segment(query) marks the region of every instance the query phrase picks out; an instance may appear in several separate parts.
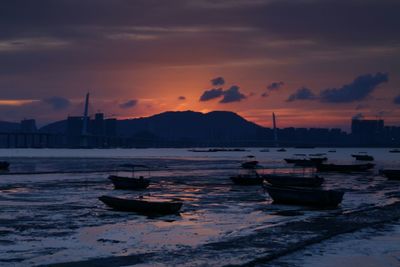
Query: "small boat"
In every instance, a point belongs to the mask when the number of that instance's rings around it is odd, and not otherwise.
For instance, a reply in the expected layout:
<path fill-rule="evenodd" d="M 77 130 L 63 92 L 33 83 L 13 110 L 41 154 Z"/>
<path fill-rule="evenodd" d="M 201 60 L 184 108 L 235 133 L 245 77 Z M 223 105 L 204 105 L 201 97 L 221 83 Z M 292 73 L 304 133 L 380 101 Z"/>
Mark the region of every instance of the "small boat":
<path fill-rule="evenodd" d="M 343 198 L 344 192 L 333 190 L 311 189 L 313 188 L 296 187 L 276 186 L 267 184 L 263 184 L 264 189 L 266 190 L 275 203 L 291 204 L 298 205 L 314 206 L 324 208 L 333 208 L 338 206 L 341 202 Z"/>
<path fill-rule="evenodd" d="M 279 152 L 286 152 L 286 149 L 285 148 L 281 148 L 275 151 Z"/>
<path fill-rule="evenodd" d="M 109 179 L 113 182 L 115 189 L 134 189 L 132 190 L 139 189 L 144 189 L 148 187 L 150 183 L 151 182 L 147 179 L 142 178 L 144 177 L 134 178 L 128 177 L 124 177 L 113 175 L 111 175 L 107 178 Z"/>
<path fill-rule="evenodd" d="M 102 196 L 98 199 L 108 206 L 116 210 L 121 211 L 127 211 L 134 212 L 142 214 L 151 214 L 155 215 L 157 214 L 161 215 L 172 214 L 178 213 L 184 203 L 177 201 L 151 201 L 140 199 L 126 199 L 114 197 L 106 196 Z"/>
<path fill-rule="evenodd" d="M 386 177 L 390 180 L 400 180 L 400 169 L 383 169 L 385 170 L 380 170 L 380 174 L 385 176 Z"/>
<path fill-rule="evenodd" d="M 260 185 L 263 183 L 264 179 L 264 178 L 260 176 L 256 177 L 251 175 L 237 175 L 229 178 L 236 184 L 239 185 Z"/>
<path fill-rule="evenodd" d="M 393 149 L 388 151 L 391 153 L 400 153 L 400 149 Z"/>
<path fill-rule="evenodd" d="M 373 156 L 368 155 L 364 154 L 352 154 L 351 156 L 355 158 L 356 160 L 363 161 L 372 161 L 374 160 Z"/>
<path fill-rule="evenodd" d="M 242 163 L 241 166 L 244 169 L 253 169 L 257 167 L 259 162 L 255 160 L 251 161 L 247 161 Z"/>
<path fill-rule="evenodd" d="M 136 168 L 148 169 L 148 167 L 144 165 L 124 164 L 120 166 L 122 167 L 126 167 L 131 168 L 132 172 L 132 177 L 127 177 L 112 175 L 111 175 L 107 178 L 110 179 L 114 185 L 115 189 L 122 189 L 137 190 L 144 189 L 148 187 L 150 183 L 149 179 L 144 179 L 143 175 L 138 177 L 140 178 L 135 178 L 134 176 L 134 172 Z"/>
<path fill-rule="evenodd" d="M 320 177 L 316 175 L 315 176 L 307 177 L 291 175 L 285 174 L 287 175 L 277 174 L 269 174 L 263 176 L 264 180 L 266 181 L 272 185 L 281 186 L 292 186 L 319 187 L 324 182 L 324 178 Z"/>
<path fill-rule="evenodd" d="M 270 150 L 268 149 L 262 149 L 258 152 L 270 152 Z"/>
<path fill-rule="evenodd" d="M 328 160 L 327 159 L 326 157 L 314 157 L 310 158 L 304 158 L 300 159 L 296 158 L 286 158 L 284 159 L 287 163 L 294 164 L 297 166 L 307 167 L 312 166 L 316 166 L 314 165 L 320 164 L 324 161 Z"/>
<path fill-rule="evenodd" d="M 369 170 L 373 168 L 375 165 L 371 163 L 361 164 L 326 164 L 323 163 L 316 165 L 317 171 L 326 172 L 342 172 L 346 173 L 351 172 L 364 172 Z"/>
<path fill-rule="evenodd" d="M 330 150 L 327 152 L 332 153 L 336 153 L 336 150 Z"/>
<path fill-rule="evenodd" d="M 0 170 L 8 170 L 10 163 L 6 161 L 0 161 Z"/>

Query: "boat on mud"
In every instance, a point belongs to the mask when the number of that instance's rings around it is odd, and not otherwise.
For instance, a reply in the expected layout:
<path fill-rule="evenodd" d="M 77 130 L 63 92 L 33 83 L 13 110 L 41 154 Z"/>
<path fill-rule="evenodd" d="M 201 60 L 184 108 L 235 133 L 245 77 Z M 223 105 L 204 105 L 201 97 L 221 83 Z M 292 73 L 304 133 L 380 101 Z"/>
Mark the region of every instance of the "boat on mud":
<path fill-rule="evenodd" d="M 108 177 L 112 182 L 114 184 L 114 188 L 117 189 L 138 190 L 144 189 L 148 187 L 150 183 L 150 179 L 144 179 L 144 177 L 140 176 L 137 178 L 134 177 L 134 173 L 135 169 L 139 168 L 148 170 L 148 167 L 144 165 L 124 164 L 123 163 L 122 167 L 127 167 L 132 169 L 132 176 L 130 177 L 111 175 Z"/>
<path fill-rule="evenodd" d="M 342 202 L 343 198 L 344 192 L 335 190 L 327 190 L 310 188 L 300 187 L 276 186 L 265 183 L 264 182 L 263 186 L 273 200 L 274 203 L 291 204 L 298 205 L 313 206 L 321 208 L 335 208 Z"/>
<path fill-rule="evenodd" d="M 363 161 L 374 161 L 374 157 L 369 155 L 363 154 L 352 154 L 351 156 L 355 158 L 356 160 Z"/>
<path fill-rule="evenodd" d="M 114 209 L 119 211 L 123 211 L 134 212 L 147 215 L 161 215 L 174 214 L 178 213 L 182 206 L 184 202 L 176 201 L 152 201 L 140 199 L 126 199 L 108 196 L 102 196 L 98 199 L 108 206 Z"/>
<path fill-rule="evenodd" d="M 10 163 L 6 161 L 0 161 L 0 170 L 8 170 Z"/>
<path fill-rule="evenodd" d="M 390 180 L 400 180 L 400 169 L 384 169 L 379 171 L 380 174 L 386 177 Z"/>
<path fill-rule="evenodd" d="M 373 168 L 375 165 L 371 163 L 361 164 L 326 164 L 322 163 L 317 165 L 316 166 L 317 171 L 322 172 L 341 172 L 345 173 L 354 172 L 364 172 L 369 170 Z"/>
<path fill-rule="evenodd" d="M 290 186 L 311 187 L 317 187 L 321 186 L 324 181 L 324 178 L 316 175 L 307 177 L 285 174 L 266 174 L 268 175 L 263 175 L 264 180 L 268 182 L 270 184 L 276 186 Z"/>

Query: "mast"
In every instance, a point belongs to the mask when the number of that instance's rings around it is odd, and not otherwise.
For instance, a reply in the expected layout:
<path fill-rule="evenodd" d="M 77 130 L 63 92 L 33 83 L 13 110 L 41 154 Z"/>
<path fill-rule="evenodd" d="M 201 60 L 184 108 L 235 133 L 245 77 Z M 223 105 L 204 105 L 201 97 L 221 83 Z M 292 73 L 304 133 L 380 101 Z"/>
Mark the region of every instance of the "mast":
<path fill-rule="evenodd" d="M 273 122 L 274 138 L 274 142 L 276 147 L 278 147 L 278 138 L 277 131 L 276 122 L 276 118 L 274 113 L 272 113 Z"/>

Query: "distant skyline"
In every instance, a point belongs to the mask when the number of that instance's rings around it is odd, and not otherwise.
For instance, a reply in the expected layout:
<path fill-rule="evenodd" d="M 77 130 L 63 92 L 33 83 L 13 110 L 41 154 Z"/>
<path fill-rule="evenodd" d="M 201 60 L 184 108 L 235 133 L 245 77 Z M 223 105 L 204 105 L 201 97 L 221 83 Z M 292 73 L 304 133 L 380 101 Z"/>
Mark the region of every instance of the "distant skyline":
<path fill-rule="evenodd" d="M 69 115 L 78 116 L 83 113 L 83 103 L 86 92 L 91 94 L 91 114 L 101 111 L 107 116 L 121 119 L 148 116 L 166 111 L 193 110 L 203 112 L 218 110 L 233 111 L 251 121 L 266 127 L 272 127 L 272 112 L 277 113 L 278 127 L 316 127 L 349 129 L 351 118 L 383 118 L 388 125 L 400 125 L 400 34 L 400 2 L 393 0 L 300 0 L 296 1 L 278 0 L 172 0 L 168 1 L 86 0 L 41 0 L 35 1 L 5 0 L 0 11 L 0 121 L 19 121 L 25 118 L 36 118 L 39 125 L 64 119 Z"/>

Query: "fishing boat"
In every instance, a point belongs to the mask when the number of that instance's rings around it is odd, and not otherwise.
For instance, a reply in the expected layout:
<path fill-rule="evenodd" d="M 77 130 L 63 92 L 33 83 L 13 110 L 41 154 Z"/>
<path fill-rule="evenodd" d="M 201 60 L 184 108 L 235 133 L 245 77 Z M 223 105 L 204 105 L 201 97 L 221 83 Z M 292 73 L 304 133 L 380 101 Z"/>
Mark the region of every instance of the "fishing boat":
<path fill-rule="evenodd" d="M 126 199 L 108 196 L 102 196 L 98 199 L 108 206 L 116 210 L 121 211 L 125 211 L 134 212 L 142 214 L 152 214 L 157 215 L 157 214 L 161 215 L 172 214 L 178 213 L 181 208 L 183 203 L 179 201 L 152 201 L 140 199 Z"/>
<path fill-rule="evenodd" d="M 295 164 L 296 166 L 309 167 L 314 166 L 323 162 L 327 160 L 327 157 L 312 157 L 308 158 L 287 158 L 283 159 L 288 163 L 291 164 Z"/>
<path fill-rule="evenodd" d="M 400 180 L 400 169 L 383 169 L 385 170 L 380 170 L 380 174 L 386 177 L 390 180 Z"/>
<path fill-rule="evenodd" d="M 271 184 L 271 185 L 282 186 L 291 186 L 312 187 L 317 187 L 321 186 L 324 181 L 324 178 L 316 175 L 307 177 L 294 175 L 284 174 L 285 175 L 279 174 L 268 174 L 263 176 L 264 180 Z"/>
<path fill-rule="evenodd" d="M 114 175 L 111 175 L 107 178 L 110 179 L 114 185 L 115 189 L 120 189 L 137 190 L 144 189 L 148 187 L 150 183 L 150 179 L 144 179 L 144 177 L 140 176 L 136 179 L 134 176 L 135 169 L 140 168 L 149 170 L 148 169 L 148 167 L 144 165 L 124 164 L 123 163 L 122 167 L 126 167 L 131 168 L 132 172 L 132 176 L 131 177 L 127 177 Z"/>
<path fill-rule="evenodd" d="M 0 161 L 0 170 L 8 170 L 10 163 L 6 161 Z"/>
<path fill-rule="evenodd" d="M 277 186 L 264 183 L 263 186 L 275 203 L 292 204 L 297 205 L 314 206 L 322 208 L 335 208 L 341 203 L 343 198 L 344 192 L 335 190 L 326 190 L 309 188 L 301 187 L 297 187 Z"/>
<path fill-rule="evenodd" d="M 351 172 L 364 172 L 369 170 L 373 168 L 375 165 L 371 163 L 361 164 L 326 164 L 322 163 L 317 165 L 316 166 L 317 171 L 324 172 L 342 172 L 346 173 Z"/>
<path fill-rule="evenodd" d="M 372 161 L 374 160 L 373 156 L 368 155 L 364 154 L 352 154 L 351 156 L 355 158 L 356 160 L 363 161 Z"/>

